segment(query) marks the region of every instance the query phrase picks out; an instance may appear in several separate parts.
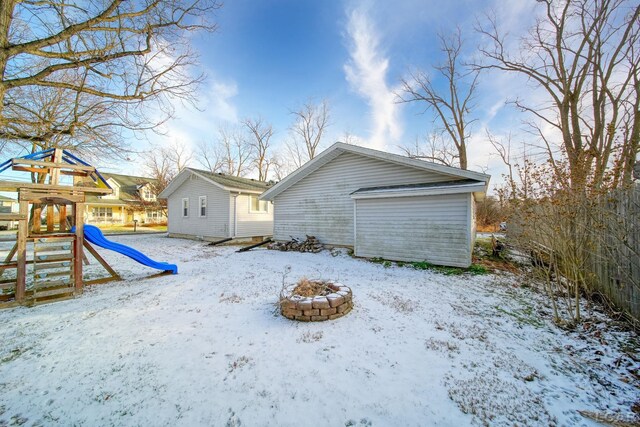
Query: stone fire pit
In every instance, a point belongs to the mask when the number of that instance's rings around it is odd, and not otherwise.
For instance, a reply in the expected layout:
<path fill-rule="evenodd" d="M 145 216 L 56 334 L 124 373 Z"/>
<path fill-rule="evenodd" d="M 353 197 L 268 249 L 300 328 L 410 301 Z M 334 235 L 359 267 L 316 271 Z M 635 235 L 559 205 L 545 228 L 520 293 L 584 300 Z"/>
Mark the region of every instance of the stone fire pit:
<path fill-rule="evenodd" d="M 288 288 L 284 289 L 280 296 L 280 304 L 281 312 L 283 316 L 292 320 L 305 321 L 323 321 L 336 319 L 345 315 L 350 312 L 353 306 L 352 299 L 352 292 L 350 288 L 341 284 L 303 278 L 296 284 Z"/>

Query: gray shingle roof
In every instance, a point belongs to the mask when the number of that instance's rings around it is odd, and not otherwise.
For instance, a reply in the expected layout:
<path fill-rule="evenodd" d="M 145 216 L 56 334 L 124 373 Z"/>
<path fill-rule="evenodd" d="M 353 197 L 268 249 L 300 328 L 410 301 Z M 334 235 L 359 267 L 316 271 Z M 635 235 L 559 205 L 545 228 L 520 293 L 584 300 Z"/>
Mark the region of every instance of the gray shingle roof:
<path fill-rule="evenodd" d="M 225 187 L 238 189 L 263 191 L 271 186 L 267 183 L 252 179 L 237 177 L 220 173 L 214 173 L 193 168 L 186 168 L 209 179 Z"/>
<path fill-rule="evenodd" d="M 99 204 L 127 205 L 126 201 L 136 201 L 140 199 L 138 191 L 140 187 L 146 184 L 151 184 L 156 182 L 157 180 L 152 178 L 101 172 L 101 174 L 105 180 L 111 178 L 117 182 L 120 186 L 118 199 L 104 199 L 94 195 L 86 195 L 86 203 Z"/>

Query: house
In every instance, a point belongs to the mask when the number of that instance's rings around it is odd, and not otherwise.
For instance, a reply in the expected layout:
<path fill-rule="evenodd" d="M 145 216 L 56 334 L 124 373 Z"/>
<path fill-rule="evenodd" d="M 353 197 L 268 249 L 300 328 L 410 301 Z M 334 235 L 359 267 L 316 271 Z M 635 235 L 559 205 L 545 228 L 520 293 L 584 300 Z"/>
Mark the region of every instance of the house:
<path fill-rule="evenodd" d="M 467 267 L 471 264 L 472 249 L 475 241 L 475 201 L 484 197 L 490 177 L 487 175 L 343 143 L 336 143 L 265 192 L 260 198 L 274 203 L 274 239 L 281 241 L 313 235 L 322 243 L 329 245 L 352 247 L 356 256 L 381 258 L 400 261 L 426 261 L 434 264 Z"/>
<path fill-rule="evenodd" d="M 268 188 L 268 184 L 251 179 L 242 178 L 190 168 L 184 168 L 157 197 L 167 200 L 168 222 L 169 237 L 178 237 L 197 238 L 207 240 L 217 240 L 225 238 L 245 238 L 271 236 L 273 228 L 273 208 L 269 202 L 262 201 L 257 198 Z"/>
<path fill-rule="evenodd" d="M 158 180 L 152 178 L 109 173 L 101 174 L 112 189 L 112 194 L 100 196 L 87 196 L 85 203 L 85 223 L 98 225 L 103 224 L 131 224 L 135 220 L 140 224 L 165 223 L 167 219 L 165 206 L 157 199 L 154 189 Z M 88 178 L 76 178 L 76 185 L 80 185 L 84 182 L 88 182 Z"/>
<path fill-rule="evenodd" d="M 12 198 L 0 195 L 0 214 L 17 214 L 19 211 L 19 205 L 18 201 Z M 18 225 L 18 220 L 0 220 L 0 230 L 7 230 L 16 229 Z"/>

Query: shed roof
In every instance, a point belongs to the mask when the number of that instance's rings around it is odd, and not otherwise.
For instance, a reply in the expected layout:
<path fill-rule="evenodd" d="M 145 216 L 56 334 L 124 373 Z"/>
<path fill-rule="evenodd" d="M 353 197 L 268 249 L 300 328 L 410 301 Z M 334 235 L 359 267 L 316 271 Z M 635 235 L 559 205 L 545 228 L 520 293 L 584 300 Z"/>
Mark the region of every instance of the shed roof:
<path fill-rule="evenodd" d="M 408 167 L 438 173 L 460 179 L 470 179 L 484 184 L 486 192 L 490 176 L 485 174 L 442 165 L 408 157 L 363 147 L 337 142 L 324 151 L 262 194 L 261 199 L 266 200 L 272 200 L 278 195 L 310 174 L 344 153 L 351 153 L 384 161 L 399 164 Z"/>
<path fill-rule="evenodd" d="M 362 188 L 351 193 L 351 197 L 355 199 L 399 197 L 429 195 L 444 194 L 467 193 L 475 193 L 483 194 L 486 186 L 485 182 L 469 179 L 463 180 L 440 182 L 416 184 L 383 186 Z"/>
<path fill-rule="evenodd" d="M 232 176 L 221 173 L 216 173 L 188 167 L 182 170 L 158 196 L 158 198 L 166 199 L 171 194 L 187 180 L 190 175 L 195 175 L 227 191 L 246 192 L 257 194 L 262 194 L 269 186 L 269 184 L 252 179 Z"/>

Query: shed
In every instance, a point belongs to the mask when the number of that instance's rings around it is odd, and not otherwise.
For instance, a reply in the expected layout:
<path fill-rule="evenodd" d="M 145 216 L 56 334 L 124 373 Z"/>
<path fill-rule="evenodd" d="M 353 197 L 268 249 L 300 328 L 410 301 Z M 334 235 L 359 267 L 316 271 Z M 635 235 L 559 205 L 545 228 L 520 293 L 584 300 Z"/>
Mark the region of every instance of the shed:
<path fill-rule="evenodd" d="M 217 240 L 227 238 L 247 238 L 271 236 L 273 228 L 273 207 L 271 203 L 257 199 L 268 188 L 268 184 L 260 181 L 232 176 L 220 173 L 214 173 L 192 168 L 184 168 L 157 197 L 161 199 L 167 199 L 168 231 L 170 237 L 198 238 L 205 240 Z"/>
<path fill-rule="evenodd" d="M 262 194 L 261 199 L 274 202 L 274 240 L 288 240 L 293 237 L 304 239 L 306 235 L 313 235 L 326 245 L 353 247 L 356 257 L 378 257 L 400 261 L 425 261 L 440 265 L 467 267 L 471 264 L 472 249 L 475 242 L 475 201 L 484 197 L 490 177 L 485 174 L 455 168 L 362 147 L 340 143 L 336 143 Z"/>

